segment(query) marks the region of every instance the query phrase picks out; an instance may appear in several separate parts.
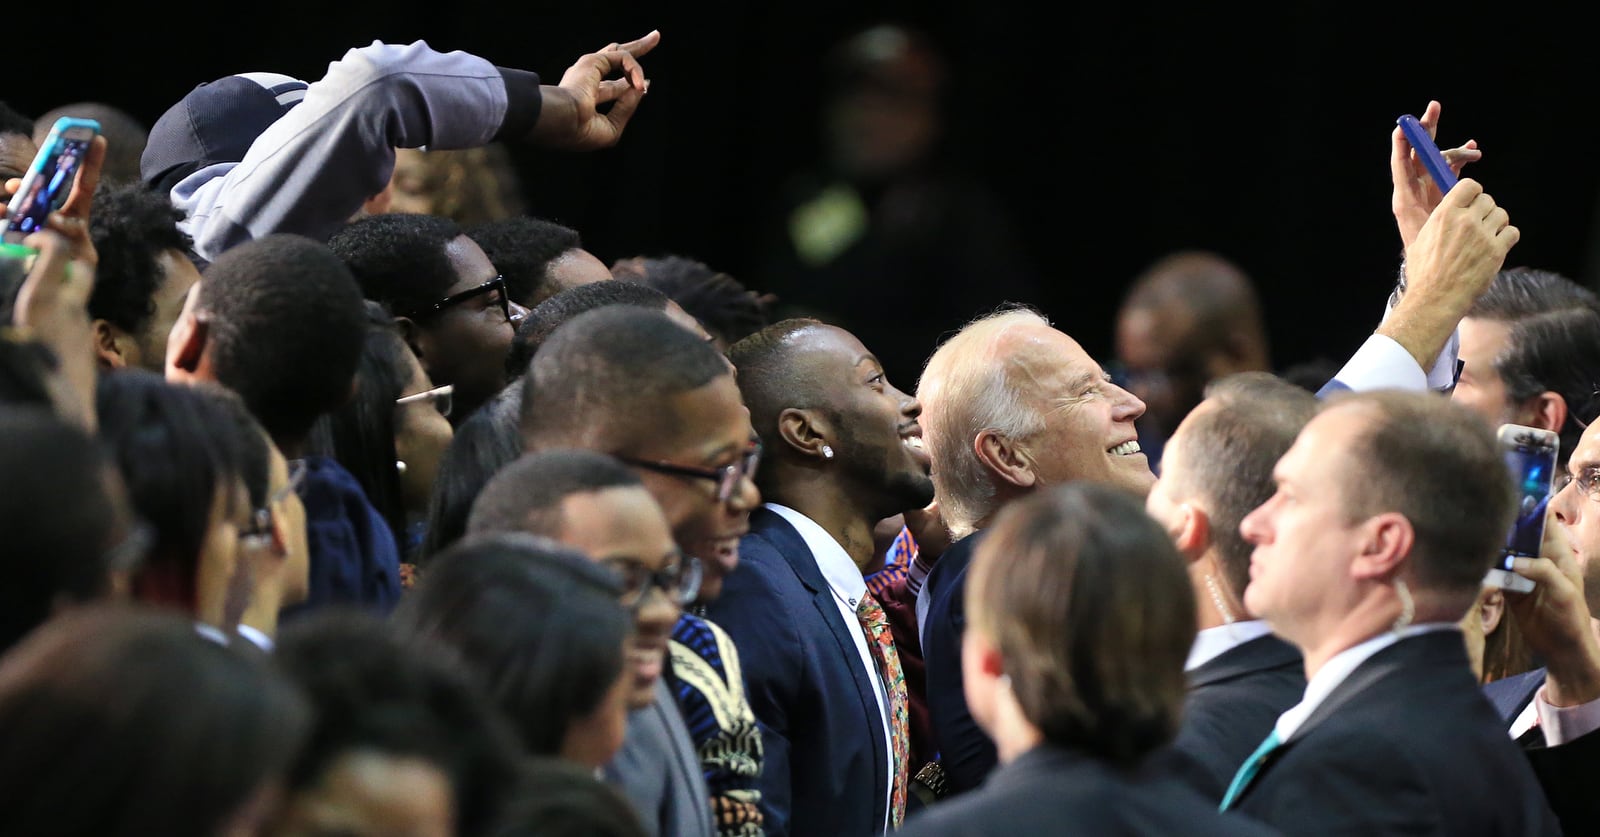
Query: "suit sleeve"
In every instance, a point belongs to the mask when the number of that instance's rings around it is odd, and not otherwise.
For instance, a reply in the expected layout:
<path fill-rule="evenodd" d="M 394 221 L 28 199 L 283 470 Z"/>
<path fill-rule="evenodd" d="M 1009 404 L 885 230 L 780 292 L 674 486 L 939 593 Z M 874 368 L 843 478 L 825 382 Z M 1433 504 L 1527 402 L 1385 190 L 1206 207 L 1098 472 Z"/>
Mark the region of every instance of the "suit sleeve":
<path fill-rule="evenodd" d="M 763 762 L 759 785 L 761 810 L 767 835 L 786 835 L 789 830 L 791 801 L 791 746 L 788 708 L 795 704 L 805 672 L 805 658 L 799 633 L 769 569 L 747 559 L 727 578 L 722 594 L 708 609 L 708 617 L 726 632 L 737 646 L 748 700 L 761 732 Z"/>
<path fill-rule="evenodd" d="M 973 719 L 966 704 L 960 658 L 961 638 L 965 626 L 964 595 L 965 573 L 949 581 L 931 604 L 925 627 L 923 651 L 927 682 L 927 700 L 933 738 L 946 779 L 949 792 L 955 794 L 976 788 L 997 765 L 997 753 L 992 741 Z"/>
<path fill-rule="evenodd" d="M 307 89 L 304 100 L 263 132 L 237 166 L 187 195 L 174 194 L 174 200 L 187 211 L 187 229 L 201 258 L 212 260 L 231 246 L 273 233 L 295 233 L 325 241 L 371 197 L 384 189 L 392 172 L 395 147 L 455 149 L 485 145 L 506 131 L 522 130 L 536 122 L 540 105 L 536 75 L 499 69 L 486 60 L 463 52 L 439 53 L 420 41 L 407 45 L 374 44 L 348 52 Z"/>

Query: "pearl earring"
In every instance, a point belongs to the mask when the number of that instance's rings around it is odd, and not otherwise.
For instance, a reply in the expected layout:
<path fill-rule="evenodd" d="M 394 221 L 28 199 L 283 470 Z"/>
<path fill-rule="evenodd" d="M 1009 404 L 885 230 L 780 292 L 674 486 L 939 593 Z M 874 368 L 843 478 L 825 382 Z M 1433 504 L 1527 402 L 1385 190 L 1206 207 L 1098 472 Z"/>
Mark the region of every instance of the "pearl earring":
<path fill-rule="evenodd" d="M 407 468 L 407 464 L 401 460 L 396 460 L 396 466 L 397 472 L 402 475 L 406 473 Z"/>
<path fill-rule="evenodd" d="M 821 450 L 823 454 L 826 459 L 833 459 L 834 453 L 831 447 L 827 445 L 823 445 Z"/>

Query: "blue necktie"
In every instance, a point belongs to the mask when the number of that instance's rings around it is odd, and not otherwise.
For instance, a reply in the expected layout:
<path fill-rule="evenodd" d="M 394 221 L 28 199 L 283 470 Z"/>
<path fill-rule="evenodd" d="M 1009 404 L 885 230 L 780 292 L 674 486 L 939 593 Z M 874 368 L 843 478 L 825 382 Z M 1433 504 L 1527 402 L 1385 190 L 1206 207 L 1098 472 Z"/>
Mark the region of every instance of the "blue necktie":
<path fill-rule="evenodd" d="M 1227 811 L 1255 777 L 1259 771 L 1267 756 L 1282 743 L 1275 728 L 1269 735 L 1242 765 L 1232 781 L 1219 807 L 1219 811 Z"/>

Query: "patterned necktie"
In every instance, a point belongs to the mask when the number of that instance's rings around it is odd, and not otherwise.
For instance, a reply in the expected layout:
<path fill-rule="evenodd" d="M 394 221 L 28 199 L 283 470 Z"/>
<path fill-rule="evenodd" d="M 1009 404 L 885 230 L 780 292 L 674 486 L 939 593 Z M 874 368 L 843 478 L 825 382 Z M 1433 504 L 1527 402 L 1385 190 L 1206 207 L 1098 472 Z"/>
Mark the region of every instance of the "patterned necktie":
<path fill-rule="evenodd" d="M 893 750 L 892 766 L 893 770 L 891 828 L 899 829 L 906 809 L 909 774 L 909 722 L 908 697 L 904 674 L 885 612 L 869 591 L 864 594 L 856 610 L 874 659 L 879 667 L 888 696 L 890 721 L 890 739 Z"/>
<path fill-rule="evenodd" d="M 1219 807 L 1220 812 L 1228 810 L 1259 772 L 1268 755 L 1279 747 L 1281 742 L 1275 728 L 1251 756 L 1245 761 L 1236 774 Z"/>

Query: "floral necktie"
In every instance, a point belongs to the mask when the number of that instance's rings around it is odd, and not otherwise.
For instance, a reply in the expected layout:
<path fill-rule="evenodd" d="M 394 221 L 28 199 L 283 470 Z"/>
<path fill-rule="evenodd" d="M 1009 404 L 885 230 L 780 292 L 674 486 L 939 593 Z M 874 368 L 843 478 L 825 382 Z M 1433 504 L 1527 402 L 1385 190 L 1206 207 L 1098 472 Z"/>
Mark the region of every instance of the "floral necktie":
<path fill-rule="evenodd" d="M 890 739 L 893 751 L 892 809 L 890 813 L 891 828 L 898 829 L 902 822 L 906 807 L 909 773 L 909 720 L 908 697 L 904 674 L 885 612 L 877 600 L 867 591 L 856 609 L 874 659 L 879 667 L 888 696 L 890 721 Z"/>

